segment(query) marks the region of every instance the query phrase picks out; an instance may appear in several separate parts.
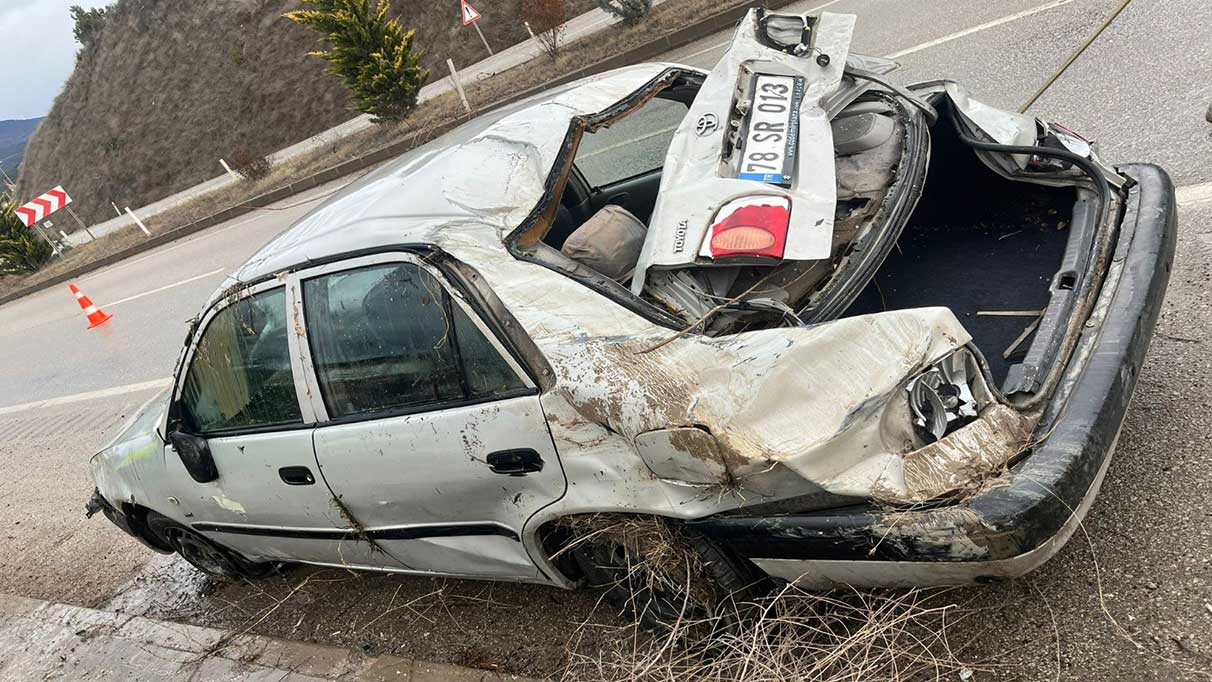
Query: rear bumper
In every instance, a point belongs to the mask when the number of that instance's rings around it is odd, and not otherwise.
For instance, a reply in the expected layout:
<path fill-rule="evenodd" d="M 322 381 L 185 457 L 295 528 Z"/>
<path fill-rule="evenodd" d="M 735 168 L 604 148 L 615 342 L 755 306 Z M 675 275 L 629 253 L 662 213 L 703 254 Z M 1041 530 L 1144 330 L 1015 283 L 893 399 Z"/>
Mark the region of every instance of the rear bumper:
<path fill-rule="evenodd" d="M 1039 434 L 1047 434 L 1032 452 L 994 485 L 961 503 L 922 511 L 833 511 L 771 517 L 715 516 L 692 523 L 698 531 L 734 549 L 772 575 L 812 586 L 853 585 L 923 585 L 989 581 L 1018 576 L 1033 570 L 1055 554 L 1078 527 L 1095 496 L 1108 467 L 1167 289 L 1177 236 L 1177 219 L 1173 185 L 1163 169 L 1147 165 L 1131 165 L 1119 169 L 1139 183 L 1130 192 L 1108 282 L 1092 321 L 1102 313 L 1102 323 L 1086 327 L 1068 373 L 1048 409 Z"/>

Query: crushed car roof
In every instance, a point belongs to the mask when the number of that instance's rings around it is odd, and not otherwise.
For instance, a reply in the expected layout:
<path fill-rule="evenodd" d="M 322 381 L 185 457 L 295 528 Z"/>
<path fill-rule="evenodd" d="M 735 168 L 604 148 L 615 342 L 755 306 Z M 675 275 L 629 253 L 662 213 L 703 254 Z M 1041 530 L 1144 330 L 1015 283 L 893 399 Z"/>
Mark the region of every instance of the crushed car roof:
<path fill-rule="evenodd" d="M 313 261 L 361 250 L 408 244 L 436 245 L 457 254 L 461 248 L 492 248 L 507 256 L 502 237 L 518 226 L 544 195 L 544 186 L 574 116 L 594 113 L 608 108 L 669 68 L 669 64 L 647 63 L 620 69 L 569 84 L 478 118 L 409 152 L 347 187 L 265 246 L 223 283 L 220 291 Z"/>

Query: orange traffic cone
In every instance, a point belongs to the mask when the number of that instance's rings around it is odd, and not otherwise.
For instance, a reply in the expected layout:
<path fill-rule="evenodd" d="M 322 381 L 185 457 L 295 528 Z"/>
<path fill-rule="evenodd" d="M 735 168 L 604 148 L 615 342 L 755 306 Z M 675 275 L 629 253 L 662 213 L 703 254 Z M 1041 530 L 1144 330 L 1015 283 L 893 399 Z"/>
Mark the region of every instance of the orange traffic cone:
<path fill-rule="evenodd" d="M 69 283 L 69 287 L 87 318 L 89 322 L 88 330 L 100 325 L 111 319 L 112 315 L 105 312 L 100 309 L 73 284 Z"/>

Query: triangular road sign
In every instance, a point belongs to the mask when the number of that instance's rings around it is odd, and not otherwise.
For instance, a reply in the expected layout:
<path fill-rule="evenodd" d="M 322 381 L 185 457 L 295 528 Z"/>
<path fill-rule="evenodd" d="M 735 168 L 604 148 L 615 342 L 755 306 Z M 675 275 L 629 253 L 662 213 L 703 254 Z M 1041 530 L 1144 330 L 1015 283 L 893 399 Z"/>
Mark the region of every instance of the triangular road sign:
<path fill-rule="evenodd" d="M 461 5 L 463 21 L 464 26 L 470 25 L 481 18 L 481 14 L 465 0 L 461 0 Z"/>

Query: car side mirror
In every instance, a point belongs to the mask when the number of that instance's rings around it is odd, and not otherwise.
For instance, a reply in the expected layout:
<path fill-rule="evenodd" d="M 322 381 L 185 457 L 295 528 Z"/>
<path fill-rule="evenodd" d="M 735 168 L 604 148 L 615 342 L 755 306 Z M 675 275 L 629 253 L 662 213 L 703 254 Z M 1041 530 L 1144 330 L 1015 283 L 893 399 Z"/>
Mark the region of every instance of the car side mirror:
<path fill-rule="evenodd" d="M 219 479 L 219 473 L 207 442 L 205 438 L 179 431 L 174 431 L 169 434 L 169 441 L 177 453 L 187 471 L 194 480 L 199 483 L 207 483 Z"/>

